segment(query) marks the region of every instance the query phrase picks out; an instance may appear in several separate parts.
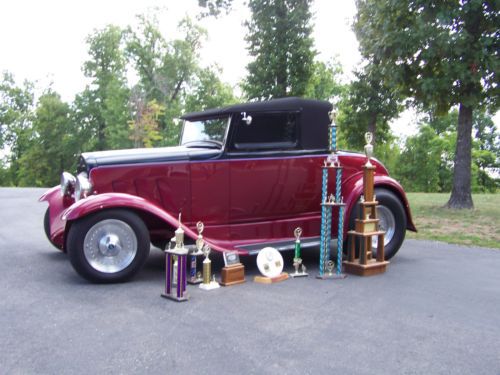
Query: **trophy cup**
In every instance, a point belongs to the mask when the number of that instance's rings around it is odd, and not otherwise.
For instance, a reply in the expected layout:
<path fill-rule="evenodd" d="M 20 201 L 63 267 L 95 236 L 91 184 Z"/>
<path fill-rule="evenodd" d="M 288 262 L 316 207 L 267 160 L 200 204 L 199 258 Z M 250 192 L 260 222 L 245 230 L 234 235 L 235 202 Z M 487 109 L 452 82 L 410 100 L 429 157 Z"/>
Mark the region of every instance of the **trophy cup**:
<path fill-rule="evenodd" d="M 302 228 L 298 227 L 294 230 L 295 239 L 296 237 L 295 246 L 295 252 L 293 261 L 293 265 L 295 270 L 295 272 L 290 274 L 290 276 L 294 278 L 297 277 L 306 277 L 309 275 L 305 272 L 306 268 L 302 263 L 301 254 L 301 246 L 300 237 L 302 234 Z M 299 271 L 299 267 L 301 268 L 300 273 Z"/>
<path fill-rule="evenodd" d="M 197 257 L 203 254 L 202 250 L 204 245 L 204 241 L 203 238 L 202 233 L 204 229 L 204 225 L 200 220 L 196 225 L 198 233 L 198 237 L 196 241 L 195 248 L 191 247 L 190 256 L 191 254 L 190 271 L 190 276 L 188 280 L 188 284 L 200 284 L 203 280 L 200 274 L 197 270 Z"/>
<path fill-rule="evenodd" d="M 209 255 L 211 250 L 208 245 L 204 245 L 202 249 L 203 254 L 205 258 L 203 262 L 203 282 L 198 287 L 204 290 L 210 290 L 215 289 L 220 287 L 219 283 L 212 279 L 211 274 L 211 260 L 209 259 Z"/>
<path fill-rule="evenodd" d="M 186 274 L 188 250 L 184 245 L 184 231 L 181 226 L 181 216 L 179 213 L 179 226 L 175 233 L 175 246 L 172 248 L 168 248 L 165 250 L 166 256 L 166 274 L 165 291 L 162 295 L 162 297 L 174 300 L 178 302 L 186 301 L 190 298 L 186 292 Z"/>

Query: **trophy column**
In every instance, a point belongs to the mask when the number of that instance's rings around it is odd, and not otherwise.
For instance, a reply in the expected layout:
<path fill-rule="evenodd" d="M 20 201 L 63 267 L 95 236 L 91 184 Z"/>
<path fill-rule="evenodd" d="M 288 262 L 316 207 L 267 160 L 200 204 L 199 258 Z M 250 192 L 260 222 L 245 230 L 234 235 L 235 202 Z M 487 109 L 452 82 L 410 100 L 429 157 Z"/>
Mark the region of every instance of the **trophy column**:
<path fill-rule="evenodd" d="M 374 176 L 375 168 L 370 161 L 373 151 L 373 146 L 371 145 L 372 137 L 371 133 L 366 133 L 365 136 L 367 143 L 365 150 L 367 161 L 363 168 L 364 169 L 363 182 L 363 193 L 360 204 L 360 217 L 355 220 L 355 229 L 348 232 L 350 244 L 349 242 L 348 259 L 344 263 L 346 272 L 362 276 L 369 276 L 384 273 L 389 262 L 384 260 L 384 240 L 385 232 L 379 230 L 379 221 L 376 210 L 378 203 L 374 194 Z M 377 257 L 373 260 L 372 251 L 372 243 L 374 236 L 377 240 Z"/>
<path fill-rule="evenodd" d="M 336 134 L 335 115 L 330 113 L 331 124 L 329 129 L 330 139 L 330 149 L 331 153 L 324 162 L 322 169 L 322 196 L 320 254 L 319 275 L 316 277 L 321 279 L 332 278 L 340 279 L 346 277 L 342 272 L 343 225 L 343 210 L 345 206 L 341 192 L 342 167 L 339 161 L 336 144 Z M 333 208 L 338 208 L 338 214 L 337 251 L 337 266 L 334 274 L 335 263 L 330 258 L 332 215 Z M 333 170 L 335 173 L 336 184 L 335 185 L 335 196 L 332 194 L 328 195 L 328 186 L 329 170 Z"/>

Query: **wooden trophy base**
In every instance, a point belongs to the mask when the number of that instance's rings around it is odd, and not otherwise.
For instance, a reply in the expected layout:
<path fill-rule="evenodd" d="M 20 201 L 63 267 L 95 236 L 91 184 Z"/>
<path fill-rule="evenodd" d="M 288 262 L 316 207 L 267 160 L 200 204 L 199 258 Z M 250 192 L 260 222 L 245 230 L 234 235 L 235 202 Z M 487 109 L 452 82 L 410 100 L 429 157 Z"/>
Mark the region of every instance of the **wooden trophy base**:
<path fill-rule="evenodd" d="M 360 264 L 358 258 L 354 262 L 344 261 L 343 263 L 345 272 L 356 275 L 361 276 L 370 276 L 380 274 L 385 272 L 387 267 L 389 263 L 388 261 L 378 261 L 374 259 L 370 259 L 366 264 Z"/>
<path fill-rule="evenodd" d="M 269 284 L 283 281 L 289 278 L 289 277 L 288 273 L 282 272 L 279 276 L 272 278 L 264 276 L 255 276 L 254 278 L 254 282 L 266 284 Z"/>
<path fill-rule="evenodd" d="M 243 283 L 245 282 L 244 265 L 240 263 L 222 268 L 221 275 L 221 285 L 225 286 L 229 286 Z"/>

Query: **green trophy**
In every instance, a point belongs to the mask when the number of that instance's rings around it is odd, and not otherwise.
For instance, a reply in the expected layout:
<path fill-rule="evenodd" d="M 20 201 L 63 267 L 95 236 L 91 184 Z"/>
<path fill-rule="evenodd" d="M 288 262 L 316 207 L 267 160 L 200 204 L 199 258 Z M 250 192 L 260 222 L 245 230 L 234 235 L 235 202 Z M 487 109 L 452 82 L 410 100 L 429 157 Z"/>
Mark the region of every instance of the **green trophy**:
<path fill-rule="evenodd" d="M 297 277 L 305 277 L 309 275 L 306 272 L 306 267 L 302 264 L 301 251 L 301 246 L 300 237 L 302 234 L 302 229 L 298 226 L 294 231 L 295 239 L 296 237 L 295 246 L 295 252 L 293 261 L 293 265 L 295 270 L 295 272 L 290 274 L 290 276 L 294 278 Z M 300 270 L 299 272 L 299 268 L 300 266 Z"/>

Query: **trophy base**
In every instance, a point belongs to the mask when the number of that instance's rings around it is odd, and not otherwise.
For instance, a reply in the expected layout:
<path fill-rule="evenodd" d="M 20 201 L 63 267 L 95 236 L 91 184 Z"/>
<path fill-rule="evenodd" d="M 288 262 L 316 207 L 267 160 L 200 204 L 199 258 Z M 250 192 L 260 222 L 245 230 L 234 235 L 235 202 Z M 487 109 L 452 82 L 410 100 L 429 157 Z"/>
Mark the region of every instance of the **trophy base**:
<path fill-rule="evenodd" d="M 220 288 L 220 287 L 219 283 L 215 282 L 216 281 L 211 281 L 211 282 L 207 284 L 201 283 L 199 286 L 200 289 L 207 290 L 211 290 L 215 289 Z"/>
<path fill-rule="evenodd" d="M 184 293 L 182 297 L 179 298 L 175 295 L 162 293 L 161 296 L 164 298 L 176 301 L 177 302 L 183 302 L 189 300 L 189 295 L 186 293 Z"/>
<path fill-rule="evenodd" d="M 243 264 L 239 263 L 234 265 L 228 266 L 223 268 L 221 274 L 221 286 L 228 286 L 240 284 L 245 282 L 244 269 Z"/>
<path fill-rule="evenodd" d="M 286 273 L 284 271 L 281 275 L 272 278 L 264 276 L 255 276 L 254 278 L 254 282 L 266 284 L 269 284 L 283 281 L 289 278 L 289 275 Z"/>
<path fill-rule="evenodd" d="M 353 274 L 359 276 L 371 276 L 383 273 L 385 273 L 387 266 L 390 263 L 387 261 L 383 261 L 379 262 L 375 260 L 371 260 L 365 265 L 355 262 L 343 261 L 345 272 Z"/>
<path fill-rule="evenodd" d="M 296 272 L 298 273 L 293 273 L 289 274 L 290 277 L 295 278 L 301 277 L 305 277 L 309 276 L 309 274 L 305 272 Z"/>
<path fill-rule="evenodd" d="M 189 279 L 188 278 L 187 283 L 190 284 L 194 285 L 202 283 L 203 279 L 201 278 L 195 278 L 193 279 Z"/>
<path fill-rule="evenodd" d="M 325 280 L 330 279 L 335 279 L 333 280 L 340 279 L 344 279 L 348 276 L 347 275 L 342 273 L 340 274 L 333 274 L 333 273 L 331 274 L 317 275 L 316 278 L 319 279 Z"/>

